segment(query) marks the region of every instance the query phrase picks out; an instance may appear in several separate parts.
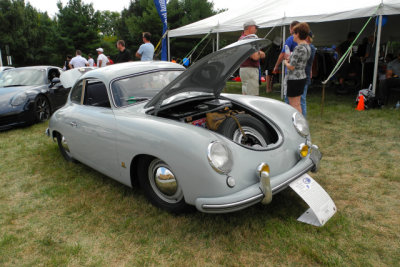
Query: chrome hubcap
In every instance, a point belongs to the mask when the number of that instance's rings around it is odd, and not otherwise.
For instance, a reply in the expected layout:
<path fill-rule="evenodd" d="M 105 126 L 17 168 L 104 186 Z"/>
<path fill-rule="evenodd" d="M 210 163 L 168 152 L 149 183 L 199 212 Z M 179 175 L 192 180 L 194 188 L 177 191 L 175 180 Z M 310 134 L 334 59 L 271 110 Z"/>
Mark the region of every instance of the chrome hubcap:
<path fill-rule="evenodd" d="M 246 138 L 245 139 L 242 133 L 239 128 L 234 132 L 233 137 L 233 141 L 250 147 L 258 148 L 263 147 L 267 147 L 267 143 L 263 136 L 258 131 L 253 128 L 245 126 L 243 126 L 242 129 L 244 132 L 246 136 Z"/>
<path fill-rule="evenodd" d="M 159 159 L 155 159 L 150 163 L 148 171 L 148 175 L 151 186 L 153 190 L 157 195 L 159 197 L 163 200 L 169 203 L 176 203 L 182 200 L 183 196 L 183 192 L 180 188 L 175 176 L 168 165 L 164 162 Z"/>

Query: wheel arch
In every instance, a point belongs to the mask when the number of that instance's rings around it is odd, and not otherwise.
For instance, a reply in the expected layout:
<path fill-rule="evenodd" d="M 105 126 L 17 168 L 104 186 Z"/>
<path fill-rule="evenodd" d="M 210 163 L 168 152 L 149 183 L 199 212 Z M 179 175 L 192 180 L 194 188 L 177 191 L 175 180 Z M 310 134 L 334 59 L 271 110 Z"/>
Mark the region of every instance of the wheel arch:
<path fill-rule="evenodd" d="M 132 158 L 130 165 L 130 176 L 131 186 L 137 186 L 139 185 L 138 180 L 138 169 L 139 165 L 138 164 L 142 158 L 147 158 L 145 157 L 151 158 L 155 158 L 157 157 L 147 154 L 138 154 Z"/>
<path fill-rule="evenodd" d="M 53 130 L 51 133 L 52 138 L 54 142 L 56 142 L 56 138 L 59 137 L 57 136 L 62 134 L 56 130 Z"/>
<path fill-rule="evenodd" d="M 50 109 L 50 115 L 53 113 L 53 109 L 52 104 L 49 98 L 45 93 L 41 92 L 40 92 L 35 96 L 34 100 L 35 102 L 37 98 L 41 96 L 43 96 L 48 102 Z"/>

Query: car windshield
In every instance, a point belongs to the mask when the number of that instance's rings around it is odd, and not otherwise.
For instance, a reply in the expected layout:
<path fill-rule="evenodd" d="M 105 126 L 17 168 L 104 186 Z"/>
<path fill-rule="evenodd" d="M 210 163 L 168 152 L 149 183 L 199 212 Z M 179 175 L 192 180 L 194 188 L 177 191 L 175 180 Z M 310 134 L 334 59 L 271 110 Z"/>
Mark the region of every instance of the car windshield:
<path fill-rule="evenodd" d="M 46 69 L 11 69 L 6 71 L 0 72 L 0 87 L 20 86 L 41 85 L 46 83 Z"/>
<path fill-rule="evenodd" d="M 116 81 L 111 85 L 113 97 L 116 105 L 120 107 L 136 103 L 144 100 L 148 100 L 152 98 L 171 82 L 178 76 L 183 72 L 180 70 L 172 70 L 170 71 L 166 70 L 161 71 L 148 73 L 142 75 L 124 78 Z"/>

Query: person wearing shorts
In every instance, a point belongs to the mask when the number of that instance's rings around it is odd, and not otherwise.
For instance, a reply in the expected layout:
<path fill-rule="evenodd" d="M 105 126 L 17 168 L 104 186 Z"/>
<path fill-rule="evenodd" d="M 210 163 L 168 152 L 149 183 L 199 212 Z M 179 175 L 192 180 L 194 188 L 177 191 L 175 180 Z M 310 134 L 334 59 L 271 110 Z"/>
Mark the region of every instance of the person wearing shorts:
<path fill-rule="evenodd" d="M 290 105 L 297 109 L 301 114 L 302 112 L 301 105 L 300 101 L 306 84 L 306 74 L 305 70 L 307 62 L 310 57 L 311 53 L 311 49 L 309 45 L 306 40 L 309 35 L 310 31 L 309 25 L 306 23 L 298 23 L 293 29 L 293 40 L 298 44 L 293 51 L 289 59 L 285 59 L 284 63 L 287 68 L 288 72 L 287 79 L 287 95 Z"/>

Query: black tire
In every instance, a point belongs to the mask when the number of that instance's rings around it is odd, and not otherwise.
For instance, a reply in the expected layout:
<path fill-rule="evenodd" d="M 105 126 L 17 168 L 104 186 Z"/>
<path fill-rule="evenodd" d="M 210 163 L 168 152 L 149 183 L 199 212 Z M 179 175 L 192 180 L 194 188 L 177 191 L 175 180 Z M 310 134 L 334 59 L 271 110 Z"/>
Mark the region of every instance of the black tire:
<path fill-rule="evenodd" d="M 248 114 L 237 114 L 235 116 L 242 128 L 245 133 L 246 137 L 245 139 L 235 119 L 231 117 L 229 117 L 222 122 L 216 131 L 237 143 L 250 147 L 256 148 L 265 147 L 271 143 L 271 137 L 269 133 L 268 128 L 259 120 L 252 116 Z"/>
<path fill-rule="evenodd" d="M 152 204 L 169 212 L 175 213 L 177 214 L 189 211 L 190 207 L 185 201 L 183 193 L 176 178 L 168 164 L 158 158 L 150 157 L 142 157 L 138 162 L 138 178 L 140 187 L 144 190 L 144 194 Z M 160 176 L 164 174 L 164 178 L 156 180 L 157 172 Z"/>
<path fill-rule="evenodd" d="M 66 141 L 65 137 L 61 134 L 58 134 L 57 137 L 57 141 L 59 149 L 61 154 L 64 158 L 66 161 L 71 162 L 75 162 L 75 159 L 71 156 L 67 141 Z"/>
<path fill-rule="evenodd" d="M 48 100 L 45 96 L 41 95 L 37 96 L 39 97 L 36 97 L 34 105 L 34 117 L 36 122 L 43 122 L 49 119 L 51 114 L 51 108 Z"/>

